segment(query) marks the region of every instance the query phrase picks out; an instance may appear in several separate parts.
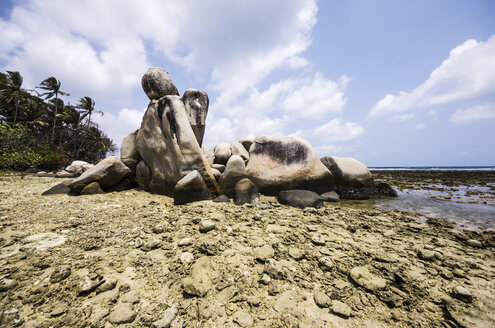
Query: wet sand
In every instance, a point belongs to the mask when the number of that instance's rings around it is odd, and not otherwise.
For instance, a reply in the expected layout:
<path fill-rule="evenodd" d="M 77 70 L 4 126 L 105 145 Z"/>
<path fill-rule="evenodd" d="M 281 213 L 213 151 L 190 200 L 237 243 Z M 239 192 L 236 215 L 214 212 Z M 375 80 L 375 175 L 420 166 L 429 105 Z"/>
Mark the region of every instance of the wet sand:
<path fill-rule="evenodd" d="M 302 210 L 279 205 L 273 197 L 262 197 L 263 208 L 201 202 L 175 207 L 171 198 L 134 190 L 125 192 L 73 197 L 64 195 L 41 196 L 41 192 L 61 181 L 53 178 L 0 176 L 0 327 L 7 327 L 352 327 L 495 327 L 495 236 L 493 232 L 456 230 L 447 220 L 430 219 L 426 222 L 419 222 L 412 213 L 358 208 L 339 203 L 327 203 L 323 208 Z M 400 188 L 412 185 L 417 176 L 402 172 L 393 183 Z M 455 186 L 466 181 L 467 175 L 462 178 L 442 179 L 442 184 Z M 374 172 L 378 180 L 386 178 Z"/>

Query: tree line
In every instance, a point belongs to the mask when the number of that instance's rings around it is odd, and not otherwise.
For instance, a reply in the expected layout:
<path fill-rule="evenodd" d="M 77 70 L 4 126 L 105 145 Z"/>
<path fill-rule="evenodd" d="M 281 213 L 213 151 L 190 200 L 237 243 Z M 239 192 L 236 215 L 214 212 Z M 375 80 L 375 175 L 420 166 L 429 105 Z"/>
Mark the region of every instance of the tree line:
<path fill-rule="evenodd" d="M 34 89 L 23 89 L 23 78 L 19 72 L 7 71 L 0 74 L 0 168 L 14 169 L 18 170 L 33 167 L 49 169 L 56 169 L 64 166 L 76 159 L 94 163 L 106 157 L 107 153 L 113 153 L 117 148 L 113 142 L 99 127 L 92 119 L 92 115 L 99 114 L 103 116 L 103 112 L 96 109 L 95 101 L 90 96 L 84 96 L 74 105 L 64 102 L 63 97 L 71 95 L 67 92 L 62 90 L 61 82 L 54 77 L 50 77 L 44 80 Z"/>

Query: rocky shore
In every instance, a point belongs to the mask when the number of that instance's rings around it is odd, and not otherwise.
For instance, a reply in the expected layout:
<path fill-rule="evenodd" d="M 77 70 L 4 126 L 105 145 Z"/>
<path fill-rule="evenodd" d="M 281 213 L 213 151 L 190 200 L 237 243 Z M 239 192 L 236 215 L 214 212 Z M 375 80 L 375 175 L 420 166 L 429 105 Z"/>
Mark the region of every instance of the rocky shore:
<path fill-rule="evenodd" d="M 59 183 L 57 179 L 0 175 L 0 327 L 418 327 L 495 327 L 495 237 L 493 232 L 457 231 L 449 221 L 430 219 L 422 224 L 409 213 L 355 208 L 339 203 L 324 203 L 324 207 L 300 209 L 279 204 L 275 197 L 262 196 L 256 204 L 238 205 L 205 201 L 174 206 L 172 198 L 136 190 L 73 197 L 66 195 L 41 196 L 42 192 Z M 375 181 L 385 177 L 374 173 Z"/>

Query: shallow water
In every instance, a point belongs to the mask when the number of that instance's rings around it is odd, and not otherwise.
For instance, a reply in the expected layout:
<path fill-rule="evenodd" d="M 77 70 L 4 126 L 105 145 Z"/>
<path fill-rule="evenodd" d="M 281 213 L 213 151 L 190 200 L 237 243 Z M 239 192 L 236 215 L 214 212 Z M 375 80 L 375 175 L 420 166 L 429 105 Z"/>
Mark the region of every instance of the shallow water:
<path fill-rule="evenodd" d="M 350 200 L 342 202 L 345 205 L 360 207 L 370 207 L 385 210 L 397 210 L 419 214 L 422 218 L 443 218 L 455 222 L 458 228 L 477 229 L 483 227 L 489 230 L 495 230 L 495 207 L 482 204 L 467 204 L 456 202 L 466 200 L 462 197 L 452 199 L 458 201 L 443 201 L 432 199 L 432 197 L 440 197 L 444 196 L 444 192 L 437 192 L 430 190 L 410 190 L 406 189 L 399 192 L 399 197 L 395 198 L 376 198 L 369 200 L 360 201 Z"/>

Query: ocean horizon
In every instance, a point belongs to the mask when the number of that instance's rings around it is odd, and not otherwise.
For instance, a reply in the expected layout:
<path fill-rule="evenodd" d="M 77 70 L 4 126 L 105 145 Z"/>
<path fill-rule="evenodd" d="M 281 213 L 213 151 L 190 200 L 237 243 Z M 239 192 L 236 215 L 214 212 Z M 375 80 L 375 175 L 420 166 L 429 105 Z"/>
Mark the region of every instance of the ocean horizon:
<path fill-rule="evenodd" d="M 495 166 L 386 166 L 382 167 L 369 167 L 370 170 L 412 170 L 431 171 L 440 170 L 447 171 L 451 170 L 456 171 L 490 171 L 495 170 Z"/>

